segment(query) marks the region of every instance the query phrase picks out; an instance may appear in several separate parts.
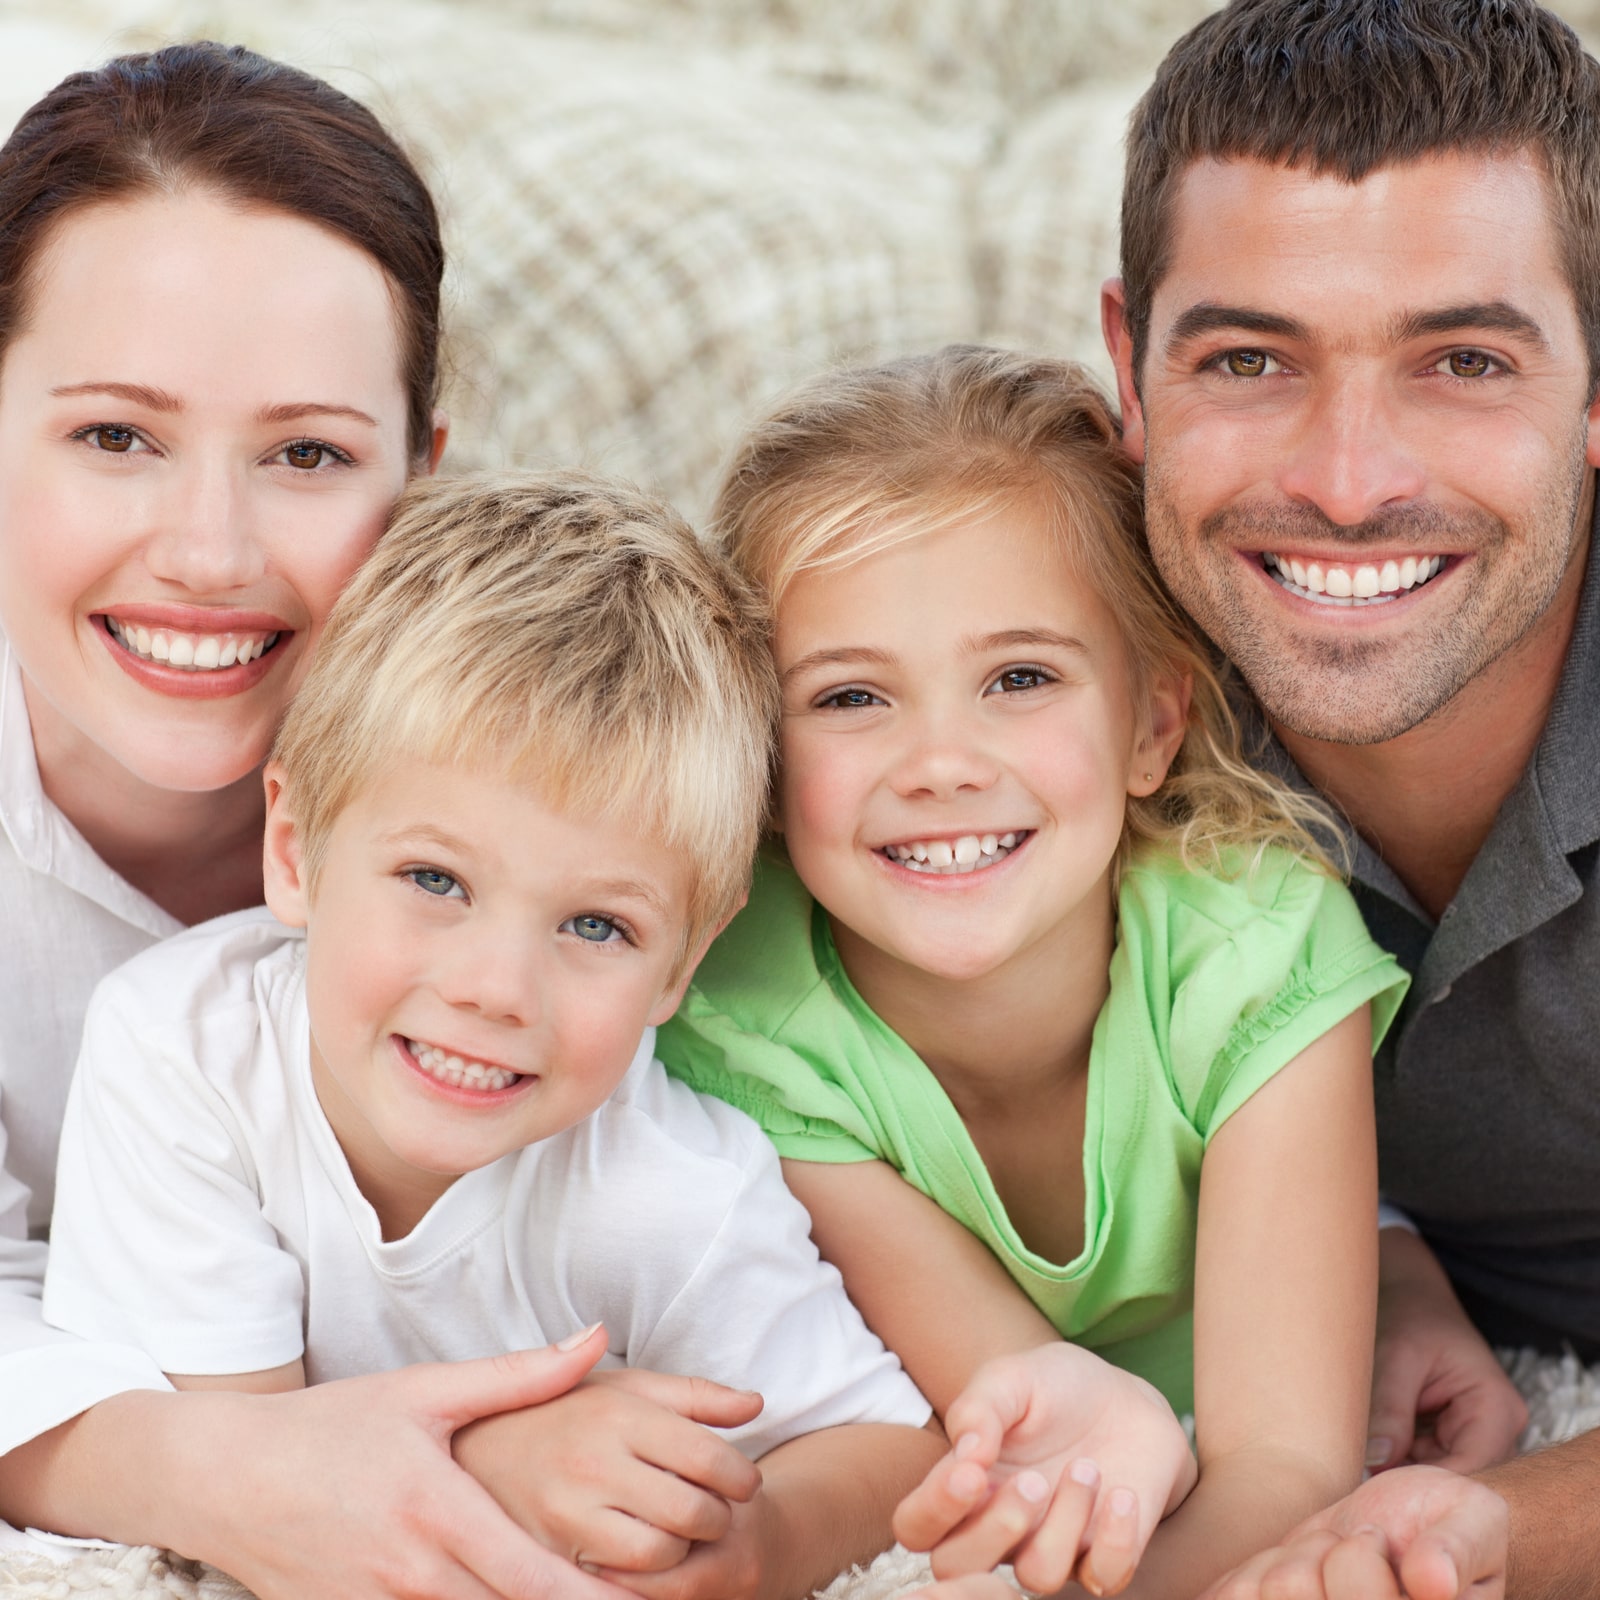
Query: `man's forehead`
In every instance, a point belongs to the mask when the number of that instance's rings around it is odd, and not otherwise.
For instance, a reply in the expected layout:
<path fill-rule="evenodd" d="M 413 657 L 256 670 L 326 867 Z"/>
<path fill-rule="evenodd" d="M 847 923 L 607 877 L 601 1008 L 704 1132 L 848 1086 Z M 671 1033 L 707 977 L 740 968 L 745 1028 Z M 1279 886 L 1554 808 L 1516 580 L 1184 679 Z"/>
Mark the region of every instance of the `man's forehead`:
<path fill-rule="evenodd" d="M 1320 311 L 1341 320 L 1358 311 L 1364 321 L 1394 323 L 1461 306 L 1496 306 L 1540 322 L 1539 304 L 1553 295 L 1571 309 L 1571 295 L 1558 261 L 1546 170 L 1537 152 L 1447 152 L 1375 169 L 1356 181 L 1308 167 L 1248 158 L 1205 158 L 1191 163 L 1175 185 L 1165 266 L 1153 308 L 1166 340 L 1180 317 L 1194 325 L 1196 307 L 1217 306 L 1247 311 L 1263 321 L 1257 332 L 1276 332 L 1275 322 L 1315 323 Z"/>

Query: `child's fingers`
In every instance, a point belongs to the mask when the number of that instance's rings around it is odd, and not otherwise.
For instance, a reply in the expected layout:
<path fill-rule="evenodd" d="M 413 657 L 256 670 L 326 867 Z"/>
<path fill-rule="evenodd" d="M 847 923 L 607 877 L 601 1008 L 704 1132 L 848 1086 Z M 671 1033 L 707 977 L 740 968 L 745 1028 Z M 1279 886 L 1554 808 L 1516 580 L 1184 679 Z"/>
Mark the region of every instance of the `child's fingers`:
<path fill-rule="evenodd" d="M 721 1436 L 670 1411 L 659 1410 L 639 1421 L 631 1436 L 631 1448 L 636 1458 L 666 1473 L 674 1474 L 688 1485 L 711 1493 L 727 1501 L 746 1502 L 761 1488 L 761 1470 Z"/>
<path fill-rule="evenodd" d="M 1399 1600 L 1401 1592 L 1389 1558 L 1387 1540 L 1379 1528 L 1363 1528 L 1342 1540 L 1329 1551 L 1322 1564 L 1322 1591 L 1327 1600 Z"/>
<path fill-rule="evenodd" d="M 690 1551 L 691 1541 L 673 1535 L 627 1512 L 613 1509 L 602 1509 L 591 1517 L 574 1543 L 572 1559 L 575 1564 L 591 1572 L 613 1570 L 621 1572 L 650 1573 L 666 1571 L 680 1564 Z"/>
<path fill-rule="evenodd" d="M 606 1493 L 606 1507 L 649 1525 L 678 1540 L 689 1542 L 716 1541 L 728 1531 L 732 1517 L 731 1505 L 722 1497 L 685 1480 L 669 1469 L 661 1469 L 637 1459 L 620 1469 Z"/>
<path fill-rule="evenodd" d="M 1018 1582 L 1028 1589 L 1041 1593 L 1052 1593 L 1064 1586 L 1077 1566 L 1085 1534 L 1093 1511 L 1101 1477 L 1095 1462 L 1083 1459 L 1072 1463 L 1059 1482 L 1042 1521 L 1012 1560 Z"/>
<path fill-rule="evenodd" d="M 1002 1562 L 1035 1530 L 1048 1507 L 1051 1487 L 1039 1472 L 1029 1469 L 1009 1479 L 993 1491 L 987 1502 L 931 1551 L 930 1561 L 935 1576 L 939 1579 L 989 1571 Z"/>
<path fill-rule="evenodd" d="M 758 1392 L 731 1388 L 701 1377 L 657 1372 L 641 1368 L 597 1374 L 597 1380 L 650 1400 L 690 1421 L 713 1427 L 736 1427 L 753 1420 L 761 1411 L 763 1400 Z"/>
<path fill-rule="evenodd" d="M 1118 1594 L 1129 1582 L 1143 1549 L 1143 1541 L 1140 1534 L 1138 1500 L 1134 1493 L 1125 1487 L 1117 1487 L 1102 1498 L 1091 1533 L 1089 1546 L 1080 1568 L 1079 1581 L 1092 1595 L 1105 1596 Z"/>
<path fill-rule="evenodd" d="M 979 1507 L 991 1492 L 985 1467 L 952 1451 L 937 1462 L 919 1485 L 903 1498 L 895 1510 L 892 1526 L 896 1539 L 910 1551 L 929 1551 Z"/>

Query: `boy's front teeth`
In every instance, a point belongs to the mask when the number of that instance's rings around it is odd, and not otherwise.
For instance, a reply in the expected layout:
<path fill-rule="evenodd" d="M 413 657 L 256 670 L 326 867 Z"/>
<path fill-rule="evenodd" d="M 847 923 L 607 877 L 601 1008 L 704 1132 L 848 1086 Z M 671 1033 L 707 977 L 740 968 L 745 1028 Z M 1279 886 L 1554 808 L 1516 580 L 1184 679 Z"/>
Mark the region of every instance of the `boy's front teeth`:
<path fill-rule="evenodd" d="M 992 833 L 962 835 L 953 840 L 938 839 L 885 846 L 884 851 L 891 859 L 913 871 L 946 875 L 970 873 L 993 865 L 1005 858 L 1028 833 L 1013 831 L 998 835 Z"/>
<path fill-rule="evenodd" d="M 508 1070 L 447 1053 L 423 1041 L 407 1039 L 406 1049 L 429 1075 L 452 1086 L 488 1090 L 504 1089 L 518 1081 L 520 1075 Z"/>

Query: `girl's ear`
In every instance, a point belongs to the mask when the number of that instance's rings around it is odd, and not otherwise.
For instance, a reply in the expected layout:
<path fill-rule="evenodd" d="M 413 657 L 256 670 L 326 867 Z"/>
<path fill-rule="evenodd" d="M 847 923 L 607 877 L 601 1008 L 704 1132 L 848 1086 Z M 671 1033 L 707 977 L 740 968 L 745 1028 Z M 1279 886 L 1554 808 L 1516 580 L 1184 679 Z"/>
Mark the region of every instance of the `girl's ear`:
<path fill-rule="evenodd" d="M 1158 678 L 1152 686 L 1148 699 L 1146 731 L 1135 745 L 1130 763 L 1127 790 L 1132 797 L 1147 797 L 1159 789 L 1182 744 L 1187 728 L 1193 683 L 1192 673 L 1187 670 Z"/>
<path fill-rule="evenodd" d="M 267 809 L 263 856 L 265 900 L 280 922 L 293 927 L 306 926 L 309 903 L 303 865 L 303 854 L 297 825 L 288 805 L 281 766 L 270 762 L 263 774 Z"/>

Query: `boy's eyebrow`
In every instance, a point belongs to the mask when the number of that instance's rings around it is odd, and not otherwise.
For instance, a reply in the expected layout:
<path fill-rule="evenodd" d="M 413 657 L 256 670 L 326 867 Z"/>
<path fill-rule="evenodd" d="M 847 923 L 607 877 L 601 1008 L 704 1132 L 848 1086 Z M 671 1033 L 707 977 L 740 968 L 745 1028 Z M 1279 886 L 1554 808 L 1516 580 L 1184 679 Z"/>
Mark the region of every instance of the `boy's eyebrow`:
<path fill-rule="evenodd" d="M 985 653 L 991 650 L 1032 645 L 1049 647 L 1086 655 L 1090 653 L 1087 645 L 1077 638 L 1048 628 L 1032 627 L 1000 631 L 980 636 L 971 636 L 964 642 L 971 653 Z"/>
<path fill-rule="evenodd" d="M 634 898 L 643 902 L 657 915 L 667 920 L 674 915 L 673 909 L 659 888 L 646 879 L 602 879 L 581 883 L 579 892 L 585 896 L 594 895 L 602 900 Z"/>
<path fill-rule="evenodd" d="M 809 653 L 790 665 L 782 674 L 782 682 L 786 684 L 793 678 L 819 666 L 862 663 L 883 666 L 894 665 L 896 658 L 892 653 L 875 647 L 855 646 L 817 650 Z"/>

